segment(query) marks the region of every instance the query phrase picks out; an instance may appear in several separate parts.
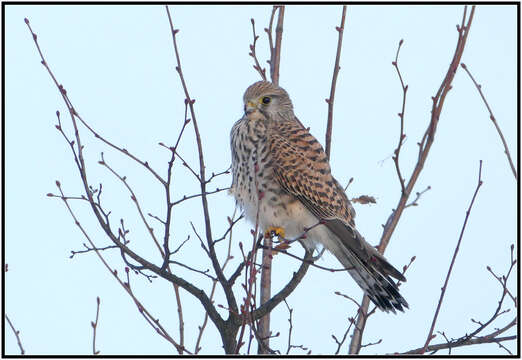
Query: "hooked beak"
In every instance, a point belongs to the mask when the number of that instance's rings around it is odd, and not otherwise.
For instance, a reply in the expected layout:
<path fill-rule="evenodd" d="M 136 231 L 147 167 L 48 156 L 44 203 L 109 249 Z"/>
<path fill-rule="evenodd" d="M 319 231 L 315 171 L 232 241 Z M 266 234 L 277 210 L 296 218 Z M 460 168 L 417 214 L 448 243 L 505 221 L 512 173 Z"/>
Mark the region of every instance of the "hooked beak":
<path fill-rule="evenodd" d="M 251 101 L 249 101 L 245 104 L 244 108 L 245 114 L 249 114 L 253 112 L 257 109 L 257 104 Z"/>

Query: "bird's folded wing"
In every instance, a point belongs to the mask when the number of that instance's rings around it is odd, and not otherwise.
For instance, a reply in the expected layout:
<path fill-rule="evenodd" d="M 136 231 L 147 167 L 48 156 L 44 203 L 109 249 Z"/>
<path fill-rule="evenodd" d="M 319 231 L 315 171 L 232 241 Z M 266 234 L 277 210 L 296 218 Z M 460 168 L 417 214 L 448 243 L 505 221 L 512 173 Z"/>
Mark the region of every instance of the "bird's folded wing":
<path fill-rule="evenodd" d="M 299 199 L 304 206 L 330 229 L 341 241 L 344 246 L 366 264 L 375 266 L 385 274 L 402 281 L 406 280 L 403 275 L 388 262 L 378 251 L 365 241 L 355 228 L 353 220 L 355 213 L 343 189 L 332 176 L 327 157 L 321 145 L 309 131 L 296 122 L 290 121 L 279 121 L 274 123 L 269 135 L 271 156 L 273 163 L 274 175 L 282 188 Z"/>
<path fill-rule="evenodd" d="M 353 223 L 354 212 L 343 190 L 332 176 L 327 157 L 320 143 L 309 132 L 295 121 L 275 121 L 268 135 L 270 147 L 270 153 L 275 176 L 282 188 L 298 198 L 306 207 L 310 211 L 320 219 L 340 218 L 349 223 Z"/>

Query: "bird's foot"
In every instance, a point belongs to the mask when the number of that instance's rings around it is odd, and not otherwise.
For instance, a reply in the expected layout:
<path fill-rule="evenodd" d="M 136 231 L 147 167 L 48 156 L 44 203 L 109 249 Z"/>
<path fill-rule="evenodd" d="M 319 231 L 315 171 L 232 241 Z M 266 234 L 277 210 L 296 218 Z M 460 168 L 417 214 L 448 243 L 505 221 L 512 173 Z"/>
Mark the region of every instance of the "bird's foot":
<path fill-rule="evenodd" d="M 270 226 L 265 232 L 264 236 L 266 237 L 264 238 L 271 238 L 277 236 L 280 240 L 285 238 L 285 231 L 284 229 L 280 227 L 276 227 Z"/>
<path fill-rule="evenodd" d="M 265 238 L 279 237 L 277 238 L 279 239 L 275 241 L 279 243 L 274 247 L 274 255 L 275 255 L 279 252 L 276 250 L 285 250 L 291 247 L 290 246 L 289 242 L 285 239 L 285 231 L 283 228 L 279 227 L 275 227 L 271 226 L 266 230 L 265 234 Z"/>

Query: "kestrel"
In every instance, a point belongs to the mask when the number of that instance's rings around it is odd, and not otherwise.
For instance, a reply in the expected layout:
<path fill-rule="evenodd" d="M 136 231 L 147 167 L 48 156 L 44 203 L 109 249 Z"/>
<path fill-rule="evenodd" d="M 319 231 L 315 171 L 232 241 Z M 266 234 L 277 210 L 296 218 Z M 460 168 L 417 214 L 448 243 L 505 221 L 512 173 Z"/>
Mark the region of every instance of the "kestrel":
<path fill-rule="evenodd" d="M 247 218 L 265 232 L 273 231 L 277 234 L 290 239 L 299 238 L 304 247 L 312 251 L 319 244 L 334 255 L 362 289 L 381 310 L 388 312 L 408 308 L 407 302 L 399 293 L 397 286 L 391 277 L 406 282 L 403 275 L 356 231 L 354 220 L 355 212 L 342 187 L 332 175 L 328 160 L 322 146 L 294 115 L 292 102 L 285 90 L 269 82 L 259 81 L 248 87 L 243 97 L 244 105 L 244 116 L 235 123 L 231 131 L 232 172 L 233 176 L 231 191 Z"/>

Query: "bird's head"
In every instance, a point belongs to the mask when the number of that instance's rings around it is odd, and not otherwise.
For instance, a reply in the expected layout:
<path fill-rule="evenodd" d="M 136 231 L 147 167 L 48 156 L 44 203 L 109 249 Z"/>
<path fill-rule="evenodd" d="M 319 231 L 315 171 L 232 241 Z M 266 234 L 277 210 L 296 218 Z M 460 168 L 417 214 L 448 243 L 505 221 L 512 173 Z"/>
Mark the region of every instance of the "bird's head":
<path fill-rule="evenodd" d="M 245 92 L 243 98 L 245 115 L 249 117 L 254 115 L 258 111 L 267 118 L 274 118 L 273 115 L 278 114 L 282 116 L 293 113 L 293 107 L 287 92 L 280 87 L 266 81 L 259 81 L 249 86 Z"/>

